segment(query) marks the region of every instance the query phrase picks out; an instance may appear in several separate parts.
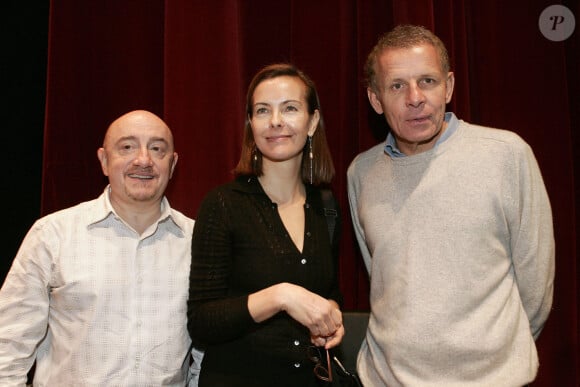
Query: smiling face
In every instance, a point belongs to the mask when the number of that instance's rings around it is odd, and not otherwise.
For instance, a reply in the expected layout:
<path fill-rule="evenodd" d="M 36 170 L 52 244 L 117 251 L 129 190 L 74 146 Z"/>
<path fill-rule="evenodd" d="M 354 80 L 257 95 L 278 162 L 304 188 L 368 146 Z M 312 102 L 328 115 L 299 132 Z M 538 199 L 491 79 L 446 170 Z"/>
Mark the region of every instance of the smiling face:
<path fill-rule="evenodd" d="M 106 134 L 103 146 L 97 153 L 104 174 L 108 176 L 111 187 L 111 200 L 113 204 L 120 204 L 126 206 L 155 203 L 160 201 L 177 162 L 178 155 L 174 151 L 173 138 L 169 129 L 163 121 L 154 114 L 144 111 L 135 111 L 126 114 L 112 123 Z"/>
<path fill-rule="evenodd" d="M 417 154 L 428 150 L 432 148 L 445 129 L 446 125 L 444 118 L 446 104 L 450 101 L 453 91 L 454 77 L 452 72 L 444 73 L 436 50 L 431 44 L 422 44 L 409 48 L 389 48 L 382 52 L 378 58 L 376 66 L 377 90 L 369 88 L 367 91 L 370 102 L 376 112 L 380 114 L 384 113 L 400 150 L 407 155 Z"/>
<path fill-rule="evenodd" d="M 300 165 L 303 150 L 307 136 L 314 134 L 319 120 L 319 113 L 316 109 L 312 115 L 308 113 L 308 106 L 306 100 L 306 86 L 299 78 L 290 76 L 280 76 L 262 81 L 256 88 L 253 95 L 252 112 L 250 122 L 255 143 L 262 155 L 264 165 L 273 162 L 282 162 L 290 160 L 296 161 Z"/>

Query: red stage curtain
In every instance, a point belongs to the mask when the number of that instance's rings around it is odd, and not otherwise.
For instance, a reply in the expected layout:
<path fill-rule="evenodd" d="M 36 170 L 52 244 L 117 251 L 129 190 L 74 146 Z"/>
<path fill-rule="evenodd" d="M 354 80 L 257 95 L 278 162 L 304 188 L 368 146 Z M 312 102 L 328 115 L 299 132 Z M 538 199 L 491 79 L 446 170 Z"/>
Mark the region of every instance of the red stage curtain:
<path fill-rule="evenodd" d="M 43 215 L 98 196 L 106 183 L 95 155 L 109 122 L 123 113 L 136 108 L 148 109 L 162 116 L 174 131 L 179 159 L 177 171 L 167 193 L 172 205 L 195 219 L 198 204 L 209 189 L 232 178 L 231 171 L 239 158 L 245 91 L 250 78 L 262 65 L 285 60 L 296 64 L 312 77 L 318 86 L 330 144 L 338 174 L 332 185 L 343 209 L 344 220 L 340 279 L 347 309 L 368 309 L 368 282 L 352 232 L 346 194 L 346 169 L 356 154 L 383 140 L 387 129 L 383 118 L 375 114 L 368 104 L 361 74 L 366 56 L 380 34 L 400 23 L 422 24 L 434 30 L 447 43 L 456 77 L 456 90 L 449 108 L 466 121 L 514 130 L 530 143 L 538 158 L 553 205 L 557 250 L 557 273 L 553 312 L 539 341 L 541 368 L 535 386 L 579 386 L 578 311 L 578 268 L 576 262 L 576 229 L 574 172 L 578 173 L 578 134 L 571 129 L 579 127 L 578 110 L 579 59 L 578 32 L 565 42 L 546 41 L 538 29 L 538 17 L 551 1 L 529 0 L 475 2 L 447 0 L 421 0 L 410 2 L 399 0 L 212 0 L 106 0 L 87 2 L 61 0 L 51 2 L 47 99 L 44 145 L 42 208 Z M 566 5 L 578 16 L 578 1 Z"/>

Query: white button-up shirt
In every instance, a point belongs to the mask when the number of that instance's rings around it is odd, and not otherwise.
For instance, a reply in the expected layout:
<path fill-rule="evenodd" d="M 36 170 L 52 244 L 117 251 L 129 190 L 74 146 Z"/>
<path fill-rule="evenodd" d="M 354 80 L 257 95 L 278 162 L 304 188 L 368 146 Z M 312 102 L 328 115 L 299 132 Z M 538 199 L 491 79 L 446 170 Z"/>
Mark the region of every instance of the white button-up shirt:
<path fill-rule="evenodd" d="M 0 386 L 23 386 L 29 369 L 36 359 L 34 386 L 183 386 L 188 382 L 189 354 L 191 342 L 187 329 L 187 304 L 191 255 L 191 239 L 194 221 L 170 207 L 166 197 L 161 203 L 161 218 L 140 235 L 118 217 L 110 204 L 108 187 L 99 198 L 52 214 L 38 220 L 26 235 L 0 293 Z M 200 354 L 195 351 L 196 363 L 201 361 Z"/>

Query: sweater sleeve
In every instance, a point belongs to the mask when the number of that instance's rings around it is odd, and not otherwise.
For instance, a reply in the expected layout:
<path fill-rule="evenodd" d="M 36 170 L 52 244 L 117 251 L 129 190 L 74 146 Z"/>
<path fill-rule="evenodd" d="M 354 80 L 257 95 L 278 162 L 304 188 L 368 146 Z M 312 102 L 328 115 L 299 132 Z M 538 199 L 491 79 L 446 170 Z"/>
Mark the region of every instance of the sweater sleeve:
<path fill-rule="evenodd" d="M 360 207 L 359 209 L 360 178 L 360 174 L 357 170 L 357 157 L 351 164 L 347 171 L 347 184 L 349 204 L 353 227 L 355 234 L 362 256 L 367 271 L 370 276 L 371 264 L 371 255 L 367 246 L 364 231 L 360 223 L 359 213 Z"/>
<path fill-rule="evenodd" d="M 239 336 L 255 324 L 249 312 L 247 305 L 248 295 L 228 296 L 228 279 L 231 269 L 231 244 L 224 197 L 215 191 L 207 196 L 202 203 L 195 224 L 192 240 L 192 260 L 190 276 L 190 285 L 188 305 L 188 330 L 194 342 L 205 344 L 224 342 Z"/>
<path fill-rule="evenodd" d="M 550 204 L 538 164 L 530 147 L 524 143 L 521 149 L 515 149 L 514 153 L 517 176 L 513 179 L 519 183 L 514 185 L 517 190 L 513 195 L 516 199 L 514 222 L 511 241 L 512 257 L 519 291 L 523 305 L 528 317 L 532 334 L 537 339 L 546 321 L 551 310 L 554 284 L 555 260 L 555 247 L 552 216 Z"/>

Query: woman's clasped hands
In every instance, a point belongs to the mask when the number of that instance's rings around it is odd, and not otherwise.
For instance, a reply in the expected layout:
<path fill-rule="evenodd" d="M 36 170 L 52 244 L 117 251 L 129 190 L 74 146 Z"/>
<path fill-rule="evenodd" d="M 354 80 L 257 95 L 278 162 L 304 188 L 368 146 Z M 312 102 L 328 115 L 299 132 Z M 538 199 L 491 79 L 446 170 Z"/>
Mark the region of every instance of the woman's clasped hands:
<path fill-rule="evenodd" d="M 331 348 L 340 344 L 345 333 L 342 321 L 342 314 L 337 303 L 335 301 L 324 298 L 297 285 L 287 283 L 281 285 L 285 287 L 285 300 L 282 304 L 282 309 L 297 321 L 309 329 L 311 336 L 311 341 L 314 345 L 327 348 Z"/>

